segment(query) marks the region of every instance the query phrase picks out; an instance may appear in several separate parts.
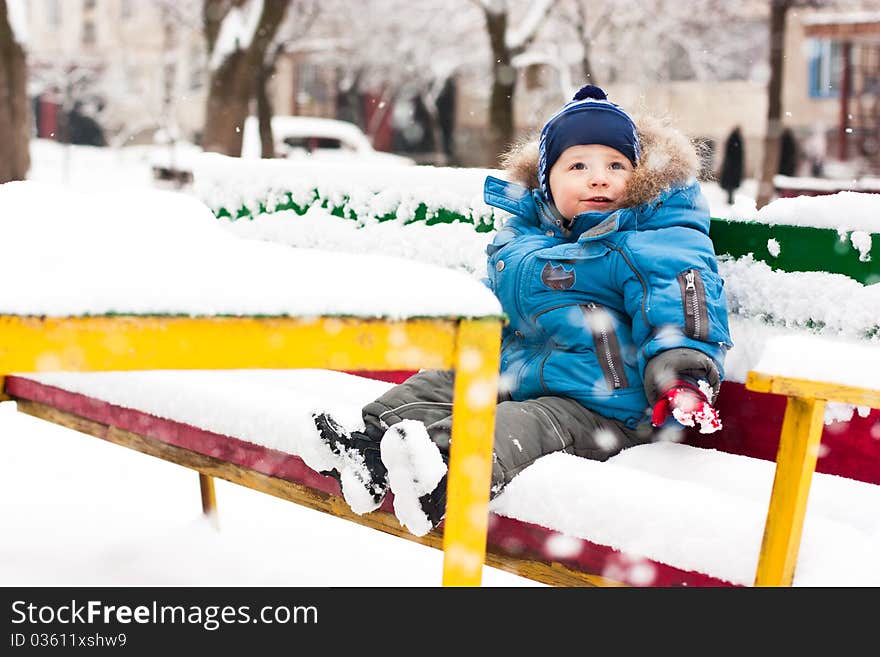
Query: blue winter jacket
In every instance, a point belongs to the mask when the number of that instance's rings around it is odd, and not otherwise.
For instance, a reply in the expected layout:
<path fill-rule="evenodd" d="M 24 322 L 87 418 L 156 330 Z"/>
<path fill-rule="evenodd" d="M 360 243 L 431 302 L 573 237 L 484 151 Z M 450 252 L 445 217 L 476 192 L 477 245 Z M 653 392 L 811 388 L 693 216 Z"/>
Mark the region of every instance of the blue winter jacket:
<path fill-rule="evenodd" d="M 610 212 L 588 212 L 575 216 L 570 231 L 564 231 L 562 217 L 539 191 L 489 176 L 485 181 L 484 198 L 488 204 L 513 213 L 488 247 L 487 283 L 499 299 L 510 322 L 502 331 L 501 384 L 514 400 L 527 400 L 547 395 L 568 397 L 601 414 L 621 421 L 631 428 L 651 419 L 643 380 L 647 363 L 660 352 L 681 347 L 698 350 L 712 359 L 722 377 L 724 356 L 730 345 L 726 301 L 709 232 L 710 218 L 706 202 L 696 181 L 669 188 L 648 202 Z"/>

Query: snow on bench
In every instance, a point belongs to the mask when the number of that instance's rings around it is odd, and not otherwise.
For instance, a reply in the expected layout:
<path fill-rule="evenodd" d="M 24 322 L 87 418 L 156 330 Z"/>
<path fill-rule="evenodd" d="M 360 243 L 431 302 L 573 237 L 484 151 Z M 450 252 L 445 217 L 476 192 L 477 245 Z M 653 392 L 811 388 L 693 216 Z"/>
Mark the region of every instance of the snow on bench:
<path fill-rule="evenodd" d="M 880 391 L 880 348 L 857 342 L 801 335 L 776 336 L 766 344 L 761 356 L 753 368 L 757 372 L 796 379 L 810 380 Z"/>
<path fill-rule="evenodd" d="M 432 236 L 447 248 L 434 248 L 418 256 L 444 265 L 460 267 L 472 272 L 483 271 L 485 243 L 509 215 L 486 204 L 481 194 L 487 173 L 504 179 L 505 172 L 491 169 L 422 166 L 394 167 L 309 163 L 274 160 L 251 161 L 205 153 L 195 160 L 193 193 L 237 234 L 284 242 L 296 246 L 322 246 L 329 249 L 361 251 L 375 246 L 408 256 L 416 251 L 401 236 L 418 240 L 417 229 L 432 225 L 438 234 Z M 880 230 L 876 218 L 880 209 L 880 197 L 872 194 L 843 192 L 831 198 L 778 199 L 757 212 L 712 218 L 710 234 L 718 254 L 739 258 L 746 256 L 784 271 L 824 271 L 846 275 L 867 285 L 880 280 Z"/>
<path fill-rule="evenodd" d="M 86 193 L 27 181 L 0 185 L 0 229 L 3 235 L 0 251 L 6 272 L 15 277 L 15 285 L 4 285 L 0 295 L 0 314 L 68 316 L 115 314 L 209 316 L 354 317 L 401 319 L 419 317 L 472 317 L 501 316 L 500 304 L 491 292 L 466 274 L 438 266 L 376 254 L 337 254 L 323 250 L 297 249 L 264 241 L 243 239 L 224 231 L 204 204 L 185 194 L 152 190 L 133 190 Z"/>
<path fill-rule="evenodd" d="M 545 558 L 576 569 L 583 540 L 619 551 L 618 558 L 607 560 L 598 574 L 610 580 L 639 585 L 656 585 L 666 566 L 706 575 L 721 584 L 752 585 L 773 476 L 773 462 L 670 442 L 634 447 L 602 463 L 563 454 L 545 456 L 520 474 L 490 506 L 496 519 L 513 519 L 544 529 Z M 361 427 L 360 407 L 390 387 L 388 383 L 337 372 L 318 370 L 252 370 L 211 372 L 50 373 L 13 377 L 13 391 L 38 399 L 45 391 L 28 391 L 22 379 L 208 431 L 298 456 L 314 471 L 327 467 L 311 418 L 311 411 L 329 409 L 351 428 Z M 794 586 L 880 586 L 880 513 L 880 486 L 819 473 L 814 479 Z M 515 563 L 514 537 L 501 531 L 494 538 L 490 531 L 490 546 L 505 548 Z M 148 431 L 149 422 L 142 422 L 142 431 Z"/>
<path fill-rule="evenodd" d="M 20 182 L 0 186 L 3 264 L 15 282 L 0 289 L 0 377 L 14 372 L 261 367 L 398 368 L 456 368 L 458 378 L 453 404 L 455 445 L 450 456 L 448 526 L 445 548 L 467 558 L 444 559 L 444 584 L 478 585 L 485 551 L 486 515 L 469 511 L 487 507 L 491 444 L 502 313 L 497 299 L 483 284 L 462 272 L 380 255 L 343 255 L 239 238 L 223 230 L 205 205 L 186 195 L 151 190 L 143 192 L 76 193 L 57 186 Z M 213 480 L 199 470 L 205 509 L 213 505 Z"/>

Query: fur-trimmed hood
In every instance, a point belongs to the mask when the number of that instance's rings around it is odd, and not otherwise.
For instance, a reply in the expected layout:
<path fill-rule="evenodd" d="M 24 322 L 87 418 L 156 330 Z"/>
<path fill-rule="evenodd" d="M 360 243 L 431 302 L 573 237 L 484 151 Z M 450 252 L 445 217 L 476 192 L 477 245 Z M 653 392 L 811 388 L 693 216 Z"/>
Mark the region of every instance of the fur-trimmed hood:
<path fill-rule="evenodd" d="M 626 192 L 621 200 L 621 207 L 630 207 L 650 201 L 671 187 L 685 184 L 697 176 L 700 164 L 696 146 L 680 131 L 658 118 L 645 116 L 635 119 L 641 148 L 641 156 L 627 186 Z M 533 189 L 538 189 L 538 137 L 530 137 L 516 144 L 502 156 L 502 166 L 507 171 L 509 180 Z"/>

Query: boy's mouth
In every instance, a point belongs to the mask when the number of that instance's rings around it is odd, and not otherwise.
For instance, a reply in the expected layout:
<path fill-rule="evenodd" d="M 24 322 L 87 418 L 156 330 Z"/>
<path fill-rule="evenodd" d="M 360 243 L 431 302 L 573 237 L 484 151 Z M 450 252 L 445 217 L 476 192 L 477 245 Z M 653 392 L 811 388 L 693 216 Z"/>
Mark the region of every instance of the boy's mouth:
<path fill-rule="evenodd" d="M 613 201 L 611 198 L 603 196 L 597 196 L 583 199 L 584 202 L 595 203 L 609 203 Z"/>

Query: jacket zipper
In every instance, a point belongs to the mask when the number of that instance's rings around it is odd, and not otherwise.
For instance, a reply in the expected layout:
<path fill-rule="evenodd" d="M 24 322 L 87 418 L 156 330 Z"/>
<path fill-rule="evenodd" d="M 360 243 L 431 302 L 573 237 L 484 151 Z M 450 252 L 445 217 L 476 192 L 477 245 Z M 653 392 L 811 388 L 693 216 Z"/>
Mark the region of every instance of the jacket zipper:
<path fill-rule="evenodd" d="M 683 301 L 685 312 L 685 326 L 686 332 L 690 337 L 700 340 L 706 339 L 708 317 L 704 310 L 703 298 L 705 294 L 698 271 L 694 269 L 690 269 L 684 272 L 683 283 Z M 678 278 L 681 282 L 681 274 Z"/>
<path fill-rule="evenodd" d="M 626 380 L 625 376 L 619 369 L 615 361 L 615 353 L 618 346 L 616 339 L 612 340 L 607 327 L 603 326 L 597 326 L 592 322 L 590 322 L 590 327 L 594 337 L 594 344 L 598 336 L 601 347 L 601 353 L 597 354 L 601 363 L 605 364 L 604 370 L 609 384 L 615 389 L 619 389 L 623 387 Z M 595 303 L 591 302 L 586 306 L 592 314 L 600 311 L 599 307 Z"/>
<path fill-rule="evenodd" d="M 701 334 L 702 322 L 697 295 L 695 281 L 695 273 L 693 268 L 686 273 L 686 289 L 691 298 L 691 305 L 694 318 L 694 332 L 697 337 Z"/>

